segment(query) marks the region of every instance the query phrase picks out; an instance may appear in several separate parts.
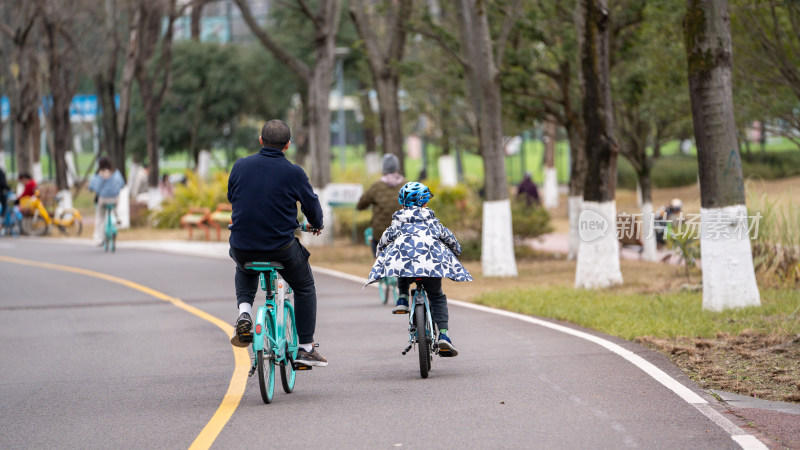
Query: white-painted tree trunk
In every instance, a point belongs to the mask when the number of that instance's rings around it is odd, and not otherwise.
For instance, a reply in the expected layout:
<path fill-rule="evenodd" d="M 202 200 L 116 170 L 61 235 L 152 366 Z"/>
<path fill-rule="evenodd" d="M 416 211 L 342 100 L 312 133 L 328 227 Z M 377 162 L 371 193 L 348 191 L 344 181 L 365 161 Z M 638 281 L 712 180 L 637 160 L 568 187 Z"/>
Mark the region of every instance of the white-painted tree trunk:
<path fill-rule="evenodd" d="M 4 170 L 3 171 L 8 177 L 8 173 L 6 165 L 6 156 L 5 151 L 0 151 L 0 170 Z"/>
<path fill-rule="evenodd" d="M 442 155 L 438 160 L 438 165 L 440 184 L 443 187 L 453 187 L 457 185 L 458 181 L 456 163 L 456 161 L 454 157 L 450 155 Z"/>
<path fill-rule="evenodd" d="M 65 158 L 67 169 L 66 173 L 67 179 L 67 184 L 69 188 L 73 187 L 78 177 L 74 161 L 74 153 L 71 151 L 65 151 Z"/>
<path fill-rule="evenodd" d="M 92 131 L 92 136 L 93 150 L 94 154 L 95 154 L 99 153 L 100 149 L 100 145 L 99 141 L 100 131 L 98 124 L 96 122 L 93 124 Z"/>
<path fill-rule="evenodd" d="M 558 196 L 558 191 L 557 172 L 555 167 L 546 167 L 544 173 L 543 200 L 543 206 L 547 209 L 552 209 L 557 208 L 559 203 Z"/>
<path fill-rule="evenodd" d="M 199 178 L 204 180 L 208 180 L 210 174 L 211 156 L 210 151 L 204 149 L 199 151 L 196 172 Z"/>
<path fill-rule="evenodd" d="M 580 243 L 577 260 L 575 287 L 591 289 L 609 287 L 615 285 L 622 284 L 623 280 L 620 269 L 619 248 L 616 226 L 616 205 L 614 200 L 605 202 L 584 201 L 579 218 L 579 225 Z"/>
<path fill-rule="evenodd" d="M 637 207 L 643 208 L 643 203 L 642 192 L 640 184 L 637 181 L 636 188 Z"/>
<path fill-rule="evenodd" d="M 642 205 L 641 209 L 642 213 L 641 238 L 643 244 L 642 259 L 646 261 L 654 262 L 658 259 L 657 252 L 657 244 L 654 226 L 654 217 L 652 203 L 648 202 Z"/>
<path fill-rule="evenodd" d="M 702 261 L 714 262 L 711 264 L 703 264 L 702 270 L 703 288 L 703 309 L 717 311 L 725 309 L 760 305 L 760 296 L 755 277 L 747 220 L 747 209 L 745 205 L 735 205 L 719 208 L 701 208 L 701 221 L 700 240 Z"/>
<path fill-rule="evenodd" d="M 483 203 L 481 262 L 483 275 L 489 277 L 517 277 L 517 270 L 514 249 L 514 244 L 510 201 L 506 199 L 495 201 L 487 201 Z"/>
<path fill-rule="evenodd" d="M 81 153 L 84 151 L 81 137 L 81 133 L 74 133 L 73 136 L 73 147 L 76 152 Z"/>
<path fill-rule="evenodd" d="M 42 166 L 41 162 L 36 162 L 32 163 L 32 174 L 33 178 L 36 182 L 38 185 L 43 179 L 43 175 Z"/>
<path fill-rule="evenodd" d="M 116 212 L 117 218 L 120 222 L 118 228 L 121 229 L 126 229 L 130 228 L 130 188 L 126 185 L 120 190 Z"/>
<path fill-rule="evenodd" d="M 65 210 L 73 207 L 72 196 L 70 189 L 65 189 L 57 192 L 57 202 L 55 211 L 55 217 L 59 217 L 61 212 Z"/>
<path fill-rule="evenodd" d="M 323 231 L 319 236 L 315 236 L 309 233 L 301 232 L 299 236 L 302 244 L 307 247 L 333 245 L 334 243 L 334 224 L 333 209 L 328 202 L 326 189 L 318 189 L 314 187 L 313 190 L 318 195 L 323 215 Z"/>
<path fill-rule="evenodd" d="M 583 197 L 579 195 L 577 196 L 569 196 L 568 201 L 569 233 L 569 243 L 567 259 L 569 260 L 573 260 L 577 258 L 580 243 L 579 228 L 579 218 L 583 202 Z"/>
<path fill-rule="evenodd" d="M 366 153 L 365 160 L 366 170 L 369 175 L 372 175 L 381 173 L 381 160 L 376 152 L 370 152 Z"/>
<path fill-rule="evenodd" d="M 153 211 L 157 211 L 161 210 L 161 203 L 163 199 L 160 189 L 156 186 L 157 187 L 149 187 L 147 191 L 147 206 L 148 210 Z"/>

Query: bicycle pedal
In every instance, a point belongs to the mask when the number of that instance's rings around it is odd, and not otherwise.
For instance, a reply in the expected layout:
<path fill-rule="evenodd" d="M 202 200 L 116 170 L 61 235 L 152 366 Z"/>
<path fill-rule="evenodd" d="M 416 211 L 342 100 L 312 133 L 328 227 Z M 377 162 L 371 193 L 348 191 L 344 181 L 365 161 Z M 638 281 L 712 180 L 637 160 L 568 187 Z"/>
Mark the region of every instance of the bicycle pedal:
<path fill-rule="evenodd" d="M 314 368 L 311 366 L 307 365 L 295 362 L 294 361 L 293 366 L 294 370 L 298 371 L 301 370 L 311 370 Z"/>
<path fill-rule="evenodd" d="M 407 311 L 393 311 L 392 314 L 396 314 L 400 315 L 405 314 L 409 314 L 409 311 L 405 310 Z"/>

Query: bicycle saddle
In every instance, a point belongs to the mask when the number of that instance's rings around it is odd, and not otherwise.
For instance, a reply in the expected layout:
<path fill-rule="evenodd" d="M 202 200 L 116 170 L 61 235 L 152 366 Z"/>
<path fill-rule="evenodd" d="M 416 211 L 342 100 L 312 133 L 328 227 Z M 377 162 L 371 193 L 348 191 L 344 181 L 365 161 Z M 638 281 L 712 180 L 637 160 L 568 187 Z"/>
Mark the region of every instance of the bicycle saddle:
<path fill-rule="evenodd" d="M 244 264 L 244 269 L 248 270 L 259 271 L 279 270 L 285 268 L 282 264 L 275 262 L 264 261 L 266 262 L 248 262 Z"/>

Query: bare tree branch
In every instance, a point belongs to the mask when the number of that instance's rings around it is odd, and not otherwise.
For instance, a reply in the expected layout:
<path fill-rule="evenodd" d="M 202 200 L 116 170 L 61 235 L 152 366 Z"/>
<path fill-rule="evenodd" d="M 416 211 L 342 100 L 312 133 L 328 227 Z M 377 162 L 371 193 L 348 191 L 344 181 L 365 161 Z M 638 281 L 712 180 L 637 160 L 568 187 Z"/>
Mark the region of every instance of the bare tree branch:
<path fill-rule="evenodd" d="M 262 44 L 267 48 L 280 60 L 301 79 L 303 83 L 307 85 L 311 79 L 311 69 L 301 60 L 288 52 L 274 41 L 267 31 L 260 26 L 253 15 L 248 4 L 245 0 L 233 0 L 239 8 L 246 23 Z"/>

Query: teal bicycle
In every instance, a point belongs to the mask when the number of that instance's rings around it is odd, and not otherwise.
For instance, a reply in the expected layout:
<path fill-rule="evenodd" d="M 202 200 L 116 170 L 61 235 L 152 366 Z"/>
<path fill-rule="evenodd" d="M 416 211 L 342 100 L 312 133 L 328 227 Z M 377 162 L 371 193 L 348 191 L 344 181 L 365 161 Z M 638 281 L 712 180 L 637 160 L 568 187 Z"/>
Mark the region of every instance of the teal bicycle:
<path fill-rule="evenodd" d="M 278 270 L 283 269 L 281 263 L 266 261 L 262 262 L 249 262 L 244 265 L 244 269 L 259 272 L 259 286 L 265 293 L 265 303 L 258 308 L 254 325 L 252 349 L 254 355 L 253 364 L 249 372 L 249 377 L 257 372 L 262 400 L 268 404 L 273 401 L 275 381 L 275 368 L 279 366 L 282 388 L 288 394 L 294 390 L 297 370 L 312 370 L 311 366 L 295 362 L 299 347 L 299 341 L 295 321 L 295 311 L 288 294 L 293 293 L 287 282 L 278 276 Z M 320 230 L 303 223 L 300 227 L 302 231 L 319 234 Z"/>
<path fill-rule="evenodd" d="M 435 326 L 432 320 L 428 298 L 421 280 L 418 278 L 414 280 L 417 287 L 411 290 L 411 297 L 413 300 L 409 313 L 409 344 L 401 354 L 406 355 L 416 344 L 418 352 L 420 372 L 421 378 L 427 378 L 430 370 L 434 354 L 438 354 L 438 345 L 435 340 L 436 332 Z"/>
<path fill-rule="evenodd" d="M 104 251 L 109 252 L 115 253 L 115 247 L 117 234 L 116 221 L 113 217 L 116 204 L 111 203 L 103 205 L 106 218 L 103 245 Z"/>
<path fill-rule="evenodd" d="M 274 394 L 275 376 L 275 366 L 280 367 L 281 382 L 284 392 L 288 394 L 295 388 L 296 370 L 310 369 L 310 366 L 301 365 L 295 366 L 294 362 L 299 346 L 293 305 L 287 295 L 291 293 L 291 289 L 285 281 L 278 277 L 277 270 L 284 269 L 281 264 L 274 262 L 249 262 L 244 265 L 245 269 L 259 272 L 259 282 L 261 289 L 266 292 L 265 304 L 259 307 L 256 315 L 252 349 L 255 356 L 249 375 L 250 377 L 257 371 L 262 400 L 267 404 L 272 402 Z"/>
<path fill-rule="evenodd" d="M 379 297 L 383 304 L 387 304 L 391 298 L 393 304 L 396 302 L 399 297 L 399 292 L 397 284 L 397 277 L 385 277 L 380 279 L 378 283 Z M 373 235 L 373 231 L 372 227 L 366 228 L 364 233 L 366 245 L 371 246 Z"/>

